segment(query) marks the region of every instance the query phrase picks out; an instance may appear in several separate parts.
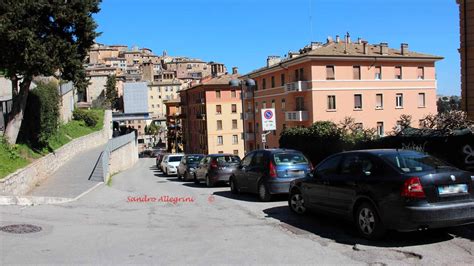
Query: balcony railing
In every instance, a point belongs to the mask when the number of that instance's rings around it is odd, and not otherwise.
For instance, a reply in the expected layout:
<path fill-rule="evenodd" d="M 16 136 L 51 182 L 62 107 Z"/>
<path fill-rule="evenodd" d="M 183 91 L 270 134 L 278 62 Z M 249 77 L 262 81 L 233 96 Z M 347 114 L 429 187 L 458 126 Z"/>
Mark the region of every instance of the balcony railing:
<path fill-rule="evenodd" d="M 242 94 L 243 99 L 249 99 L 253 98 L 253 92 L 248 91 L 243 93 Z"/>
<path fill-rule="evenodd" d="M 286 83 L 285 86 L 285 92 L 297 92 L 307 90 L 309 86 L 308 87 L 308 83 L 304 81 L 296 81 L 298 82 Z"/>
<path fill-rule="evenodd" d="M 205 119 L 206 118 L 206 114 L 204 113 L 197 113 L 196 116 L 197 119 Z"/>
<path fill-rule="evenodd" d="M 245 132 L 247 133 L 244 133 L 244 140 L 247 141 L 252 141 L 256 138 L 255 137 L 254 133 L 249 132 Z"/>
<path fill-rule="evenodd" d="M 308 111 L 287 111 L 289 112 L 285 112 L 285 120 L 288 121 L 306 121 L 310 118 L 309 117 Z"/>

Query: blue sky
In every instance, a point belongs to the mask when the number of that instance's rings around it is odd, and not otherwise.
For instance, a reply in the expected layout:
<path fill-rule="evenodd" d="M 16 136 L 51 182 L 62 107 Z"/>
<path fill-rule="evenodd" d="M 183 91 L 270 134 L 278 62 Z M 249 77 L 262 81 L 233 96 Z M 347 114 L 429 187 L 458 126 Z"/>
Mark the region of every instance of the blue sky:
<path fill-rule="evenodd" d="M 328 36 L 343 35 L 348 31 L 354 40 L 360 37 L 372 43 L 388 42 L 390 47 L 399 48 L 401 42 L 408 42 L 410 50 L 442 56 L 446 59 L 437 63 L 438 93 L 448 95 L 460 95 L 459 28 L 459 11 L 455 0 L 252 0 L 103 0 L 100 13 L 95 16 L 101 36 L 97 39 L 99 43 L 134 45 L 150 48 L 157 54 L 161 54 L 166 49 L 169 55 L 200 58 L 206 61 L 216 61 L 224 63 L 229 69 L 233 66 L 239 66 L 239 73 L 245 73 L 265 65 L 268 55 L 284 55 L 291 50 L 297 50 L 313 41 L 325 41 Z"/>

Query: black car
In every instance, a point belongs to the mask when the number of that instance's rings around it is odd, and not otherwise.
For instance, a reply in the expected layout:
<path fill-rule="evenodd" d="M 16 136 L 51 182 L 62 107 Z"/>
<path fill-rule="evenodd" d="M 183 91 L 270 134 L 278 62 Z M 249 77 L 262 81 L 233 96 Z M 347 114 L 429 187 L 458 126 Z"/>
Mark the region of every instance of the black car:
<path fill-rule="evenodd" d="M 289 192 L 290 182 L 298 178 L 306 176 L 312 169 L 311 162 L 300 152 L 295 150 L 285 149 L 267 149 L 265 150 L 255 150 L 246 155 L 237 169 L 229 181 L 232 193 L 244 192 L 257 193 L 262 201 L 270 201 L 273 194 L 286 194 Z"/>
<path fill-rule="evenodd" d="M 201 160 L 205 155 L 201 154 L 186 154 L 182 159 L 177 169 L 177 178 L 186 181 L 193 179 L 194 175 L 194 172 L 198 165 Z"/>
<path fill-rule="evenodd" d="M 312 175 L 293 181 L 290 189 L 289 206 L 292 211 L 298 214 L 303 214 L 309 209 L 320 210 L 342 215 L 354 221 L 358 230 L 363 237 L 370 239 L 376 239 L 382 237 L 388 228 L 403 231 L 408 231 L 455 226 L 474 222 L 474 174 L 456 168 L 432 156 L 415 151 L 401 150 L 362 150 L 340 153 L 329 157 L 317 165 Z"/>
<path fill-rule="evenodd" d="M 240 162 L 239 156 L 230 154 L 211 154 L 204 157 L 200 162 L 198 166 L 194 172 L 194 182 L 199 185 L 200 181 L 205 181 L 207 187 L 211 187 L 218 182 L 223 182 L 227 183 L 230 177 L 237 168 Z"/>

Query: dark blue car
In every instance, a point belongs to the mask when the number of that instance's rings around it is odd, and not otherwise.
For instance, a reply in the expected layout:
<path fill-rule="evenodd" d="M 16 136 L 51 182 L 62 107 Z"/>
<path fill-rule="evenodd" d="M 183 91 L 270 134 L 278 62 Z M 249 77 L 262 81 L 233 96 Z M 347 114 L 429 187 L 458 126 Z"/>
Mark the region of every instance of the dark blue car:
<path fill-rule="evenodd" d="M 230 177 L 229 182 L 232 193 L 245 192 L 256 193 L 262 201 L 270 201 L 273 194 L 288 194 L 291 181 L 305 176 L 311 171 L 312 167 L 308 159 L 300 151 L 285 149 L 267 149 L 265 150 L 256 150 L 249 153 L 244 157 L 239 166 Z"/>

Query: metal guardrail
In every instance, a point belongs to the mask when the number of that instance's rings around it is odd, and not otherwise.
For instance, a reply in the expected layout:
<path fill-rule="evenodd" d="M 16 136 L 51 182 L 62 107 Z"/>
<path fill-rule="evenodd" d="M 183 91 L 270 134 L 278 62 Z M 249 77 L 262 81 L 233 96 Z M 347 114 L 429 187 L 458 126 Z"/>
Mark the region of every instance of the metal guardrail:
<path fill-rule="evenodd" d="M 101 155 L 102 168 L 103 172 L 103 178 L 104 182 L 106 182 L 109 174 L 109 168 L 110 156 L 111 152 L 120 148 L 120 147 L 124 146 L 133 141 L 136 141 L 136 137 L 135 132 L 131 132 L 131 133 L 114 138 L 110 139 Z"/>
<path fill-rule="evenodd" d="M 11 98 L 10 100 L 2 101 L 0 101 L 0 131 L 4 131 L 8 120 L 8 115 L 11 111 L 13 105 L 13 101 Z"/>

